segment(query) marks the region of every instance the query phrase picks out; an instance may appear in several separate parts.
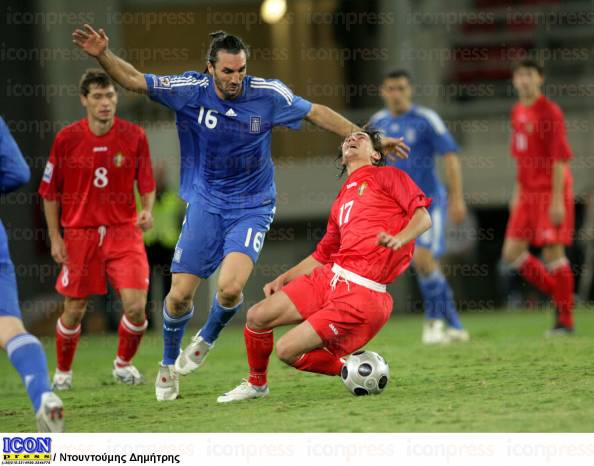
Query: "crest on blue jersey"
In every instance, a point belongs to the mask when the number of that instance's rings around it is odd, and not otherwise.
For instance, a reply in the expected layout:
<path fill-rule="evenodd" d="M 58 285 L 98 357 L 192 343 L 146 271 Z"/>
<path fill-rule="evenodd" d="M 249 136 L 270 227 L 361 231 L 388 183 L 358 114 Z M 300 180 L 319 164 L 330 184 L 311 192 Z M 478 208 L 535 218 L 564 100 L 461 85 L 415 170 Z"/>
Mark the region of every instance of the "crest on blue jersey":
<path fill-rule="evenodd" d="M 404 137 L 405 141 L 409 144 L 414 144 L 416 140 L 416 132 L 414 128 L 407 128 L 405 132 L 405 136 Z"/>
<path fill-rule="evenodd" d="M 253 134 L 257 134 L 261 132 L 261 117 L 259 116 L 251 116 L 250 119 L 250 133 Z"/>

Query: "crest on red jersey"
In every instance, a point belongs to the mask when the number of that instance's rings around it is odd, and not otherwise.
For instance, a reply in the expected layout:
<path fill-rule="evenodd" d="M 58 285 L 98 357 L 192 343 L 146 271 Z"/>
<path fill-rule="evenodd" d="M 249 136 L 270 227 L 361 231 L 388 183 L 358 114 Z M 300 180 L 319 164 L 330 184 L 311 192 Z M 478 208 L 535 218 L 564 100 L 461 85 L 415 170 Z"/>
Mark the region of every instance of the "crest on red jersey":
<path fill-rule="evenodd" d="M 121 153 L 117 153 L 113 158 L 113 162 L 115 166 L 119 168 L 120 167 L 122 166 L 125 158 L 123 154 Z"/>
<path fill-rule="evenodd" d="M 365 190 L 367 186 L 367 182 L 363 182 L 358 189 L 358 195 L 361 196 L 363 195 L 364 191 Z"/>

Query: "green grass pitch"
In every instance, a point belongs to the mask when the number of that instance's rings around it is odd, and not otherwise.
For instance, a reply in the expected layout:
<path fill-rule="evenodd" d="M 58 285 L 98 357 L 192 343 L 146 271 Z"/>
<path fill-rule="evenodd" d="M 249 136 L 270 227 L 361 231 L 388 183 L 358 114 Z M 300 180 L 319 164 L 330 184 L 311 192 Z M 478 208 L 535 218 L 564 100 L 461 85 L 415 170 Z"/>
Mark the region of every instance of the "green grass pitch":
<path fill-rule="evenodd" d="M 468 344 L 426 348 L 420 344 L 421 317 L 395 317 L 366 348 L 381 353 L 391 365 L 391 381 L 381 396 L 355 398 L 347 392 L 339 378 L 299 372 L 272 358 L 269 379 L 271 390 L 269 398 L 217 406 L 216 396 L 235 387 L 246 374 L 245 350 L 240 326 L 227 327 L 203 368 L 181 379 L 181 399 L 170 402 L 156 402 L 153 383 L 161 350 L 161 336 L 155 333 L 146 336 L 135 363 L 148 380 L 145 385 L 131 387 L 115 384 L 111 378 L 111 365 L 116 346 L 116 336 L 83 336 L 74 366 L 74 389 L 61 395 L 65 404 L 68 430 L 74 432 L 146 431 L 231 432 L 374 432 L 438 432 L 477 431 L 481 432 L 594 431 L 594 313 L 582 308 L 577 314 L 578 333 L 574 336 L 549 339 L 542 337 L 551 320 L 550 314 L 529 311 L 467 314 L 463 316 L 473 339 Z M 0 430 L 8 433 L 34 430 L 33 416 L 19 378 L 5 356 L 0 361 L 2 380 L 0 387 Z M 53 339 L 45 339 L 45 343 L 52 370 L 55 362 Z"/>

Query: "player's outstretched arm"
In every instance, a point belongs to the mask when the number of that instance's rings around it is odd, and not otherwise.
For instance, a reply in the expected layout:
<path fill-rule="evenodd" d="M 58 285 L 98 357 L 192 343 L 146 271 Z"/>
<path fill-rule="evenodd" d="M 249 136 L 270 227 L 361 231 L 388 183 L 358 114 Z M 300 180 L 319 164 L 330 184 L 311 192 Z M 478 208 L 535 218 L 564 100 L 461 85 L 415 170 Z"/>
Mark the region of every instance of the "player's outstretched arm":
<path fill-rule="evenodd" d="M 305 119 L 319 127 L 332 132 L 342 137 L 346 137 L 354 132 L 361 130 L 361 128 L 330 108 L 324 105 L 313 103 L 310 112 L 306 115 Z M 403 138 L 382 137 L 382 145 L 390 155 L 400 158 L 406 158 L 411 149 L 405 144 Z"/>
<path fill-rule="evenodd" d="M 89 25 L 85 24 L 82 29 L 77 29 L 72 33 L 73 42 L 90 56 L 95 57 L 99 63 L 110 76 L 120 85 L 126 89 L 136 92 L 147 94 L 148 90 L 144 75 L 129 63 L 118 57 L 109 50 L 108 45 L 109 39 L 103 29 L 96 31 Z"/>
<path fill-rule="evenodd" d="M 304 259 L 299 263 L 279 276 L 274 280 L 266 284 L 263 289 L 266 298 L 280 290 L 283 286 L 291 281 L 296 277 L 310 273 L 315 268 L 324 264 L 318 261 L 311 255 Z"/>
<path fill-rule="evenodd" d="M 380 232 L 378 235 L 378 244 L 396 250 L 411 241 L 415 239 L 426 231 L 431 227 L 432 223 L 430 215 L 425 207 L 418 207 L 415 211 L 411 219 L 405 228 L 394 236 L 390 235 L 385 232 Z"/>

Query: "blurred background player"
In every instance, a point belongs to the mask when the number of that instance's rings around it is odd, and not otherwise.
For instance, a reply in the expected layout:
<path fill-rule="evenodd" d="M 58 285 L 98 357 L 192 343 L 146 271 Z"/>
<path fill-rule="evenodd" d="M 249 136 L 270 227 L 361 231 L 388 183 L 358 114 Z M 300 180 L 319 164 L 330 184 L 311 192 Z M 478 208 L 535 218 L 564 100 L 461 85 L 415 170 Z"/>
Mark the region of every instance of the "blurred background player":
<path fill-rule="evenodd" d="M 416 238 L 431 227 L 431 220 L 426 208 L 431 202 L 404 171 L 389 167 L 377 167 L 386 164 L 378 132 L 358 131 L 347 137 L 342 144 L 342 163 L 348 175 L 332 206 L 325 235 L 317 246 L 315 252 L 264 287 L 266 298 L 248 311 L 244 334 L 250 372 L 249 379 L 217 399 L 221 403 L 261 397 L 268 395 L 267 366 L 273 347 L 273 329 L 282 325 L 298 324 L 279 339 L 276 346 L 277 357 L 299 370 L 330 375 L 339 375 L 343 364 L 343 357 L 361 348 L 376 335 L 390 317 L 393 305 L 392 298 L 385 287 L 407 268 L 412 259 Z"/>
<path fill-rule="evenodd" d="M 574 206 L 571 171 L 568 162 L 572 155 L 567 138 L 563 113 L 560 107 L 540 93 L 544 80 L 544 70 L 538 62 L 531 60 L 522 60 L 515 65 L 513 71 L 513 85 L 520 99 L 514 106 L 511 113 L 512 136 L 511 143 L 511 154 L 516 159 L 517 167 L 516 183 L 503 248 L 503 259 L 507 265 L 516 270 L 529 282 L 551 297 L 556 307 L 556 321 L 549 334 L 567 334 L 574 332 L 573 311 L 574 276 L 565 253 L 565 246 L 571 246 L 574 226 Z M 529 246 L 542 248 L 543 262 L 529 252 Z"/>
<path fill-rule="evenodd" d="M 73 41 L 88 54 L 95 57 L 112 78 L 126 89 L 142 93 L 175 111 L 181 151 L 181 197 L 188 202 L 184 223 L 172 260 L 172 285 L 163 305 L 164 352 L 155 384 L 156 400 L 174 400 L 179 394 L 178 374 L 186 375 L 200 366 L 222 330 L 239 310 L 243 300 L 243 290 L 258 258 L 275 212 L 274 166 L 271 158 L 270 147 L 272 128 L 279 125 L 298 130 L 303 119 L 344 137 L 358 127 L 326 106 L 311 103 L 293 93 L 280 81 L 247 76 L 248 48 L 241 38 L 220 31 L 212 34 L 207 57 L 207 73 L 191 71 L 180 75 L 162 76 L 142 73 L 108 50 L 108 38 L 103 30 L 96 31 L 86 24 L 84 30 L 78 29 L 73 33 Z M 220 264 L 217 288 L 206 323 L 183 352 L 179 353 L 185 328 L 194 313 L 193 300 L 200 282 L 213 274 Z M 382 143 L 393 150 L 402 151 L 402 141 L 386 138 Z"/>
<path fill-rule="evenodd" d="M 143 129 L 115 116 L 118 98 L 114 84 L 106 73 L 99 69 L 86 71 L 80 82 L 80 102 L 86 110 L 86 117 L 61 130 L 55 138 L 39 189 L 42 196 L 51 245 L 52 258 L 63 267 L 56 282 L 56 290 L 65 297 L 64 310 L 56 325 L 57 368 L 53 381 L 54 388 L 60 390 L 70 389 L 72 382 L 72 364 L 81 331 L 81 321 L 85 313 L 90 295 L 107 293 L 106 278 L 120 296 L 124 312 L 118 328 L 119 340 L 116 357 L 113 363 L 113 375 L 116 380 L 128 384 L 142 383 L 142 376 L 130 362 L 137 350 L 147 325 L 145 311 L 149 278 L 149 268 L 141 232 L 151 227 L 155 188 L 147 139 Z M 141 197 L 142 211 L 137 215 L 134 192 L 135 181 Z M 64 237 L 60 231 L 60 225 L 64 230 Z"/>
<path fill-rule="evenodd" d="M 51 390 L 45 353 L 39 340 L 25 330 L 21 317 L 15 271 L 9 253 L 7 235 L 0 220 L 0 346 L 6 350 L 9 360 L 18 372 L 25 386 L 35 413 L 39 432 L 62 432 L 64 428 L 64 417 L 62 401 Z M 8 193 L 27 183 L 30 178 L 30 170 L 2 117 L 0 117 L 0 194 Z"/>
<path fill-rule="evenodd" d="M 445 253 L 445 230 L 448 212 L 455 225 L 463 221 L 467 211 L 463 194 L 460 164 L 457 156 L 458 146 L 440 117 L 433 110 L 413 104 L 413 88 L 409 73 L 404 70 L 395 70 L 385 75 L 381 88 L 381 92 L 386 108 L 373 115 L 368 123 L 371 128 L 377 129 L 387 136 L 402 137 L 411 148 L 411 156 L 407 159 L 391 163 L 406 172 L 432 201 L 429 211 L 432 219 L 432 227 L 417 239 L 413 263 L 424 304 L 425 318 L 422 339 L 424 344 L 433 344 L 456 341 L 466 341 L 470 338 L 459 318 L 451 289 L 440 267 L 439 259 Z M 449 192 L 445 189 L 436 172 L 435 155 L 441 156 L 444 162 L 446 180 Z M 448 325 L 444 330 L 443 321 Z"/>

